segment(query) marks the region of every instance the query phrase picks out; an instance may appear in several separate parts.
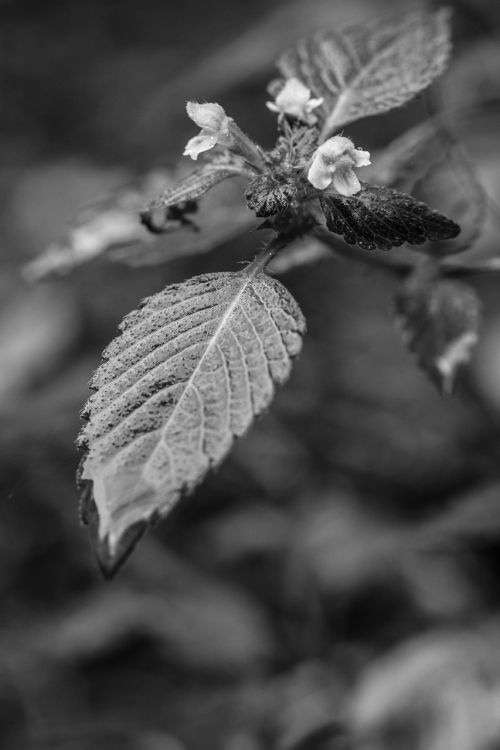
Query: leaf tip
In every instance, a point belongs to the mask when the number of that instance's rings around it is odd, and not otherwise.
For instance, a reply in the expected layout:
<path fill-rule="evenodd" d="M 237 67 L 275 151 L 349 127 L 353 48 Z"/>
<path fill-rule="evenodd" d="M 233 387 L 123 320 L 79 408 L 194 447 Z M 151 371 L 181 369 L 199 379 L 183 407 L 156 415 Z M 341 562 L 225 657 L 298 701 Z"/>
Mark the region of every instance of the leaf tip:
<path fill-rule="evenodd" d="M 120 537 L 109 535 L 102 537 L 99 534 L 97 525 L 92 525 L 90 529 L 91 541 L 96 557 L 99 568 L 103 576 L 107 580 L 111 580 L 126 561 L 138 543 L 145 533 L 149 525 L 147 521 L 140 521 L 135 524 L 126 530 Z"/>

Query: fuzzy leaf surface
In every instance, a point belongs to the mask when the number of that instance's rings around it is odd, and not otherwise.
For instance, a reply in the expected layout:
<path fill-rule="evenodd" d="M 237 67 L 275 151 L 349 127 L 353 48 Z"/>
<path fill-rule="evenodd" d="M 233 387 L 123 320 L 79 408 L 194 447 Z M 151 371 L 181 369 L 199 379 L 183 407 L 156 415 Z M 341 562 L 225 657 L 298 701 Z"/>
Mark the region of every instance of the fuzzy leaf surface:
<path fill-rule="evenodd" d="M 389 23 L 386 19 L 351 27 L 339 32 L 333 31 L 324 32 L 298 44 L 296 48 L 284 54 L 278 61 L 278 67 L 286 78 L 297 77 L 313 92 L 315 97 L 323 97 L 323 104 L 314 113 L 320 115 L 323 140 L 344 125 L 364 117 L 379 114 L 404 104 L 432 83 L 434 79 L 444 71 L 450 51 L 449 14 L 445 8 L 431 14 L 415 13 L 394 24 Z"/>
<path fill-rule="evenodd" d="M 111 558 L 117 550 L 121 539 L 133 527 L 165 515 L 183 495 L 193 490 L 210 468 L 219 464 L 232 446 L 234 438 L 243 434 L 257 415 L 267 408 L 273 398 L 276 386 L 288 378 L 293 357 L 300 351 L 305 322 L 297 303 L 281 284 L 250 265 L 244 272 L 202 275 L 182 283 L 169 286 L 163 291 L 145 300 L 142 307 L 128 315 L 121 324 L 121 334 L 105 349 L 103 362 L 93 378 L 92 386 L 96 391 L 88 401 L 84 414 L 89 420 L 80 437 L 80 445 L 86 452 L 82 462 L 81 479 L 91 485 L 98 516 L 100 540 L 107 545 Z"/>
<path fill-rule="evenodd" d="M 425 203 L 415 200 L 412 196 L 384 186 L 364 186 L 360 192 L 352 196 L 344 196 L 333 192 L 320 195 L 320 201 L 328 229 L 336 234 L 342 235 L 348 244 L 356 244 L 365 249 L 372 250 L 377 249 L 388 250 L 405 242 L 412 244 L 422 244 L 428 240 L 434 241 L 450 239 L 456 236 L 460 231 L 459 226 L 445 216 L 429 208 Z"/>

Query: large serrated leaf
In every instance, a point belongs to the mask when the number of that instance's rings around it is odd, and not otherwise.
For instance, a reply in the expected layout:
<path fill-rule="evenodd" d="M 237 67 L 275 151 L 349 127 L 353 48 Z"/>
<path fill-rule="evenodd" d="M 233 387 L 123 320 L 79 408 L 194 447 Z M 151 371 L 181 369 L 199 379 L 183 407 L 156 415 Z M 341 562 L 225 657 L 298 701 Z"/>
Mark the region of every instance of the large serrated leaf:
<path fill-rule="evenodd" d="M 392 25 L 385 20 L 351 27 L 340 32 L 334 31 L 325 32 L 302 42 L 294 49 L 284 54 L 277 63 L 285 77 L 297 77 L 307 85 L 316 97 L 323 97 L 323 104 L 314 113 L 320 115 L 322 129 L 321 138 L 326 139 L 334 130 L 363 117 L 379 114 L 404 104 L 429 85 L 445 68 L 450 51 L 449 12 L 444 8 L 433 14 L 415 13 Z"/>
<path fill-rule="evenodd" d="M 300 351 L 305 322 L 298 305 L 282 285 L 251 265 L 242 272 L 202 275 L 180 284 L 168 286 L 164 291 L 145 300 L 143 307 L 126 316 L 121 325 L 122 334 L 109 345 L 104 354 L 104 361 L 93 378 L 92 386 L 96 391 L 89 400 L 84 413 L 89 420 L 80 438 L 80 446 L 86 449 L 80 479 L 91 483 L 99 524 L 99 535 L 113 559 L 122 537 L 136 525 L 166 514 L 181 497 L 195 487 L 211 467 L 218 465 L 229 451 L 235 437 L 244 434 L 255 416 L 266 409 L 274 396 L 275 386 L 286 380 L 290 372 L 292 358 Z"/>
<path fill-rule="evenodd" d="M 453 238 L 460 232 L 459 226 L 443 215 L 431 209 L 425 204 L 404 193 L 382 186 L 364 186 L 360 192 L 352 196 L 325 193 L 320 196 L 320 201 L 328 229 L 334 233 L 342 235 L 347 243 L 356 244 L 365 249 L 371 250 L 378 249 L 388 250 L 405 242 L 412 244 L 422 244 L 427 240 L 437 241 Z"/>

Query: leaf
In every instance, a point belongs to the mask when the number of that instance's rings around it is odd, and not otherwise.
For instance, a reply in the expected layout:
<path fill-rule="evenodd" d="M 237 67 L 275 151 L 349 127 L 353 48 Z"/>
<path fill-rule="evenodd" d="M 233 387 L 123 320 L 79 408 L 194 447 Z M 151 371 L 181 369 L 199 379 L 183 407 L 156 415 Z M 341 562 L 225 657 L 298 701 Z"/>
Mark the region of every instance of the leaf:
<path fill-rule="evenodd" d="M 464 108 L 464 98 L 468 108 L 478 109 L 496 106 L 500 98 L 500 89 L 498 73 L 500 66 L 500 39 L 497 32 L 493 27 L 487 35 L 482 36 L 476 41 L 470 40 L 466 48 L 454 63 L 444 79 L 441 92 L 443 107 L 448 111 Z M 463 92 L 467 92 L 466 98 Z"/>
<path fill-rule="evenodd" d="M 181 583 L 166 583 L 163 591 L 140 590 L 136 592 L 126 587 L 117 586 L 111 590 L 93 592 L 62 612 L 30 625 L 20 634 L 13 634 L 12 648 L 19 647 L 22 636 L 30 643 L 31 652 L 44 658 L 45 662 L 67 663 L 76 660 L 83 662 L 103 656 L 119 644 L 131 641 L 139 635 L 157 645 L 160 653 L 179 667 L 195 669 L 199 673 L 241 673 L 257 665 L 271 661 L 274 645 L 272 635 L 257 605 L 242 592 L 216 581 L 212 581 L 196 576 L 182 576 L 184 569 L 167 556 L 161 562 L 173 562 L 173 568 L 181 573 Z"/>
<path fill-rule="evenodd" d="M 230 181 L 225 181 L 215 186 L 211 190 L 200 202 L 195 219 L 197 231 L 185 224 L 160 235 L 155 242 L 150 242 L 152 235 L 144 231 L 148 242 L 114 249 L 109 256 L 111 260 L 122 262 L 134 267 L 148 266 L 166 263 L 176 259 L 210 252 L 221 245 L 248 232 L 257 227 L 255 216 L 250 212 L 244 202 L 242 180 L 237 178 Z"/>
<path fill-rule="evenodd" d="M 177 258 L 211 251 L 224 242 L 236 237 L 255 226 L 255 218 L 248 210 L 244 203 L 241 181 L 233 181 L 216 185 L 202 202 L 196 214 L 196 224 L 200 231 L 195 233 L 180 211 L 178 216 L 169 220 L 168 233 L 156 239 L 141 223 L 139 214 L 144 207 L 160 191 L 173 186 L 176 180 L 173 172 L 155 170 L 148 173 L 133 184 L 124 186 L 107 197 L 83 209 L 78 213 L 61 240 L 52 244 L 39 256 L 25 266 L 23 272 L 26 281 L 35 282 L 54 275 L 69 273 L 79 266 L 103 257 L 133 266 L 153 265 L 168 262 Z M 165 219 L 161 210 L 162 231 L 167 231 Z"/>
<path fill-rule="evenodd" d="M 418 363 L 441 388 L 445 394 L 450 394 L 453 389 L 458 369 L 469 361 L 472 349 L 476 345 L 481 321 L 481 305 L 474 290 L 461 282 L 429 278 L 419 268 L 408 280 L 396 299 L 396 312 L 402 326 L 403 336 L 410 350 L 415 353 Z"/>
<path fill-rule="evenodd" d="M 73 356 L 74 348 L 79 335 L 80 321 L 75 300 L 62 289 L 18 289 L 10 278 L 12 293 L 8 295 L 4 293 L 0 309 L 0 349 L 2 353 L 2 366 L 0 372 L 0 413 L 13 408 L 17 416 L 16 423 L 20 421 L 20 405 L 25 403 L 27 392 L 49 379 L 55 378 L 60 374 L 63 364 Z"/>
<path fill-rule="evenodd" d="M 500 485 L 496 482 L 489 482 L 468 491 L 454 500 L 453 504 L 439 515 L 427 522 L 422 529 L 423 537 L 428 540 L 434 540 L 438 543 L 443 544 L 443 540 L 457 539 L 462 542 L 466 540 L 478 540 L 487 541 L 500 539 Z"/>
<path fill-rule="evenodd" d="M 99 518 L 99 536 L 113 558 L 124 534 L 134 526 L 166 515 L 183 494 L 192 491 L 208 471 L 219 464 L 232 446 L 233 439 L 246 431 L 255 416 L 265 410 L 273 398 L 276 385 L 285 381 L 290 373 L 292 357 L 298 354 L 305 327 L 304 319 L 295 301 L 279 282 L 267 277 L 252 264 L 242 272 L 201 275 L 181 284 L 169 286 L 162 292 L 145 300 L 143 307 L 127 315 L 121 325 L 122 334 L 104 351 L 104 361 L 93 378 L 92 387 L 98 391 L 89 399 L 84 414 L 90 420 L 80 438 L 80 446 L 86 449 L 80 478 L 91 483 Z"/>
<path fill-rule="evenodd" d="M 96 202 L 81 209 L 60 240 L 52 244 L 39 256 L 24 267 L 24 277 L 31 282 L 37 281 L 55 274 L 63 274 L 106 253 L 112 248 L 151 241 L 148 233 L 140 224 L 138 214 L 148 200 L 173 182 L 173 171 L 156 169 L 147 173 L 140 178 L 122 187 Z"/>
<path fill-rule="evenodd" d="M 433 257 L 456 254 L 472 248 L 481 235 L 486 219 L 488 199 L 472 161 L 459 139 L 445 120 L 444 116 L 436 116 L 412 128 L 388 145 L 376 158 L 374 167 L 370 169 L 369 181 L 378 182 L 404 192 L 411 192 L 417 199 L 435 207 L 447 215 L 460 220 L 461 232 L 459 238 L 441 245 L 434 243 L 428 250 Z"/>
<path fill-rule="evenodd" d="M 456 236 L 461 229 L 451 220 L 408 195 L 387 187 L 363 185 L 362 191 L 352 196 L 345 196 L 338 194 L 321 194 L 320 201 L 328 229 L 334 233 L 342 235 L 348 244 L 358 244 L 361 248 L 370 250 L 379 249 L 388 250 L 405 242 L 412 244 L 421 244 L 428 240 L 435 241 L 449 239 Z"/>
<path fill-rule="evenodd" d="M 237 163 L 232 164 L 226 162 L 221 164 L 211 163 L 189 174 L 152 200 L 149 204 L 141 213 L 141 219 L 144 225 L 151 231 L 157 233 L 168 231 L 172 225 L 172 221 L 185 221 L 183 214 L 183 205 L 185 212 L 191 212 L 196 209 L 196 204 L 189 208 L 189 204 L 195 201 L 220 182 L 237 175 L 245 174 L 244 166 Z"/>
<path fill-rule="evenodd" d="M 461 233 L 458 238 L 446 243 L 442 246 L 435 243 L 429 250 L 433 257 L 454 255 L 472 249 L 481 236 L 487 219 L 488 198 L 478 176 L 471 160 L 458 141 L 453 142 L 451 134 L 448 145 L 442 152 L 440 160 L 433 164 L 415 185 L 413 191 L 418 198 L 437 207 L 453 217 L 460 218 Z"/>
<path fill-rule="evenodd" d="M 438 144 L 438 130 L 439 124 L 436 118 L 430 118 L 408 129 L 377 153 L 371 164 L 364 171 L 368 182 L 380 184 L 405 192 L 412 192 L 415 184 L 425 173 L 433 162 L 440 157 L 437 150 Z"/>
<path fill-rule="evenodd" d="M 351 697 L 348 713 L 350 727 L 353 732 L 353 747 L 360 745 L 378 750 L 390 750 L 403 747 L 415 747 L 436 750 L 451 748 L 458 750 L 479 750 L 494 747 L 500 731 L 500 666 L 498 658 L 498 621 L 493 619 L 474 627 L 442 628 L 408 640 L 379 656 L 365 667 Z"/>
<path fill-rule="evenodd" d="M 316 660 L 309 659 L 301 661 L 291 669 L 281 673 L 265 686 L 265 697 L 263 702 L 266 707 L 265 722 L 267 732 L 272 740 L 270 746 L 284 750 L 304 750 L 316 748 L 332 748 L 340 746 L 334 741 L 338 739 L 340 719 L 340 706 L 344 695 L 343 686 L 334 666 L 326 660 Z"/>
<path fill-rule="evenodd" d="M 334 131 L 346 124 L 367 116 L 379 114 L 404 104 L 432 83 L 434 79 L 444 71 L 450 51 L 449 10 L 442 9 L 432 14 L 415 13 L 391 25 L 385 19 L 348 28 L 341 32 L 327 31 L 300 43 L 296 48 L 284 54 L 278 61 L 278 66 L 285 77 L 297 77 L 309 87 L 315 97 L 323 97 L 323 105 L 314 112 L 319 115 L 322 127 L 321 139 L 325 140 Z"/>

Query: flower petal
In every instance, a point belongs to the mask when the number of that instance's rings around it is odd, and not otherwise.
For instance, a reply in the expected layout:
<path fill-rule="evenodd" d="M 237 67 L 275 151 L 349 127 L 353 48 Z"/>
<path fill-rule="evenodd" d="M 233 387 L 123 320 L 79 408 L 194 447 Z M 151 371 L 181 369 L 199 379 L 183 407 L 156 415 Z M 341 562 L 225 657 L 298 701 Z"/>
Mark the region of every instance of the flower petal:
<path fill-rule="evenodd" d="M 296 78 L 290 78 L 286 82 L 275 98 L 275 102 L 267 102 L 267 106 L 271 111 L 275 111 L 282 115 L 290 115 L 309 124 L 313 124 L 318 120 L 315 116 L 311 114 L 311 111 L 322 103 L 323 99 L 311 99 L 311 90 Z"/>
<path fill-rule="evenodd" d="M 349 138 L 342 136 L 334 136 L 326 141 L 318 147 L 317 151 L 321 153 L 325 161 L 332 162 L 337 160 L 345 154 L 355 150 L 353 142 Z"/>
<path fill-rule="evenodd" d="M 360 191 L 361 185 L 353 170 L 354 167 L 361 167 L 370 164 L 370 152 L 356 149 L 351 139 L 338 135 L 330 138 L 319 146 L 313 155 L 308 177 L 310 182 L 319 189 L 324 189 L 332 183 L 338 192 L 347 196 L 352 195 Z"/>
<path fill-rule="evenodd" d="M 286 112 L 288 107 L 304 107 L 310 98 L 311 93 L 309 89 L 296 78 L 290 78 L 285 84 L 283 88 L 276 97 L 276 105 Z"/>
<path fill-rule="evenodd" d="M 217 143 L 217 137 L 209 133 L 201 133 L 201 134 L 190 139 L 186 145 L 183 154 L 185 156 L 190 156 L 193 160 L 197 160 L 198 155 L 203 152 L 214 148 Z"/>
<path fill-rule="evenodd" d="M 323 104 L 324 99 L 325 98 L 322 97 L 315 99 L 310 99 L 307 103 L 307 111 L 310 112 L 314 109 Z"/>
<path fill-rule="evenodd" d="M 344 166 L 335 170 L 333 176 L 333 186 L 337 192 L 345 196 L 350 196 L 358 193 L 361 189 L 361 185 L 358 178 L 353 170 L 352 166 Z"/>
<path fill-rule="evenodd" d="M 186 105 L 186 110 L 188 115 L 201 129 L 213 131 L 215 132 L 227 127 L 227 116 L 225 111 L 222 106 L 217 103 L 205 103 L 201 104 L 193 101 L 188 101 Z"/>
<path fill-rule="evenodd" d="M 307 179 L 314 187 L 320 190 L 323 190 L 331 184 L 333 175 L 332 170 L 325 166 L 321 154 L 318 154 L 313 160 L 309 169 Z"/>
<path fill-rule="evenodd" d="M 352 158 L 356 167 L 360 167 L 367 166 L 371 164 L 370 156 L 370 152 L 359 149 L 353 149 L 349 154 Z"/>

